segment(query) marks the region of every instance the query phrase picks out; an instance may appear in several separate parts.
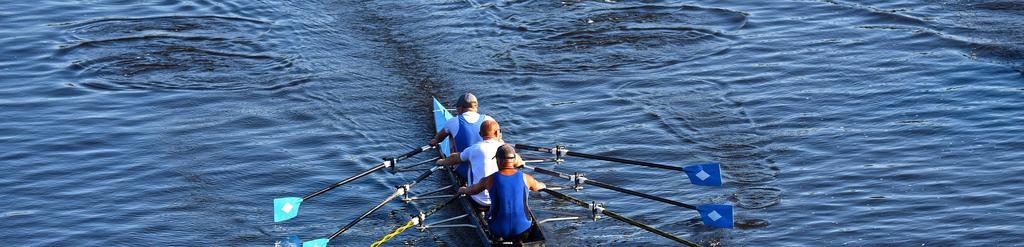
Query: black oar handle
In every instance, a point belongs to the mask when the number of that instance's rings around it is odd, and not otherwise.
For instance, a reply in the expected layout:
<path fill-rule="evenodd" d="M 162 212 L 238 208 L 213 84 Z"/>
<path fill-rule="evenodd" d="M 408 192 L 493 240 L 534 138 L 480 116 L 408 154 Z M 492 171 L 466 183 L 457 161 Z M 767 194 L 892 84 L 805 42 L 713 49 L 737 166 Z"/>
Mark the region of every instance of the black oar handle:
<path fill-rule="evenodd" d="M 601 156 L 570 151 L 566 151 L 565 154 L 570 156 L 574 156 L 584 158 L 630 164 L 650 167 L 664 169 L 680 171 L 685 171 L 682 167 L 659 164 L 641 161 L 630 160 L 617 158 L 613 157 Z M 518 148 L 536 151 L 541 152 L 551 152 L 554 150 L 550 148 L 545 148 L 527 145 L 525 144 L 514 144 L 515 147 Z"/>
<path fill-rule="evenodd" d="M 411 183 L 406 186 L 412 186 L 419 183 L 427 178 L 434 172 L 442 168 L 441 166 L 436 166 L 431 168 L 422 174 L 418 177 Z"/>
<path fill-rule="evenodd" d="M 314 197 L 331 190 L 351 182 L 380 170 L 387 167 L 395 166 L 394 162 L 406 159 L 411 157 L 422 152 L 433 148 L 433 146 L 423 146 L 419 148 L 406 153 L 394 158 L 393 160 L 387 160 L 363 172 L 331 185 L 322 189 L 318 191 L 307 195 L 303 197 L 303 200 L 307 200 Z"/>
<path fill-rule="evenodd" d="M 690 241 L 683 239 L 664 231 L 645 224 L 627 217 L 618 214 L 607 209 L 602 209 L 601 213 L 612 218 L 643 229 L 661 236 L 688 246 L 692 246 L 696 247 L 700 245 Z M 585 208 L 592 208 L 592 205 L 579 199 L 573 197 L 559 192 L 548 189 L 542 189 L 541 191 L 545 192 L 560 199 L 571 202 Z"/>
<path fill-rule="evenodd" d="M 652 195 L 627 189 L 595 180 L 591 179 L 583 179 L 581 183 L 590 184 L 599 187 L 623 193 L 653 200 L 677 206 L 693 210 L 697 210 L 696 206 Z M 528 167 L 539 173 L 566 179 L 573 179 L 572 176 L 558 172 L 536 167 Z"/>
<path fill-rule="evenodd" d="M 426 145 L 419 148 L 406 153 L 394 158 L 398 161 L 406 159 L 420 153 L 434 148 L 435 146 Z"/>

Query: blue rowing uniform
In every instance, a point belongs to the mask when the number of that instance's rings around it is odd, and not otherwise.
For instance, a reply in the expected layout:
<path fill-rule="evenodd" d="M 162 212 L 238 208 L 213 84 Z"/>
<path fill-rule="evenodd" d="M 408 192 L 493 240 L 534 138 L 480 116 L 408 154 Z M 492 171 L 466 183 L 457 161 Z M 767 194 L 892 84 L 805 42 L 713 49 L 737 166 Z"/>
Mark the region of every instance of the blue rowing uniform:
<path fill-rule="evenodd" d="M 475 123 L 469 123 L 461 113 L 457 118 L 459 126 L 457 133 L 452 133 L 454 141 L 455 150 L 461 153 L 462 151 L 476 143 L 482 141 L 482 138 L 479 133 L 480 132 L 480 128 L 487 116 L 482 114 Z M 469 161 L 463 161 L 456 167 L 455 172 L 464 178 L 468 178 L 468 173 L 470 165 Z"/>
<path fill-rule="evenodd" d="M 526 213 L 528 198 L 528 192 L 522 171 L 517 171 L 515 174 L 506 176 L 499 172 L 492 175 L 492 185 L 489 189 L 491 199 L 491 203 L 488 214 L 488 226 L 492 235 L 506 239 L 511 239 L 525 233 L 531 226 L 531 222 Z"/>

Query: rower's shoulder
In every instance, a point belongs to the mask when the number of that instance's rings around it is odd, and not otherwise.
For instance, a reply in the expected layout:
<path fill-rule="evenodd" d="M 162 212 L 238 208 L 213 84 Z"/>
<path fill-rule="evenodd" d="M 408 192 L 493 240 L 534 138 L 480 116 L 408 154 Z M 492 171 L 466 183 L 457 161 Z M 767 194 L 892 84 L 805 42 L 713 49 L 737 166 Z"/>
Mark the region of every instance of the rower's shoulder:
<path fill-rule="evenodd" d="M 493 184 L 494 176 L 500 174 L 500 172 L 495 172 L 480 179 L 479 183 L 486 185 L 485 187 L 489 188 Z"/>
<path fill-rule="evenodd" d="M 447 119 L 444 124 L 443 127 L 444 130 L 451 132 L 457 129 L 458 127 L 458 117 L 453 117 L 448 119 Z"/>

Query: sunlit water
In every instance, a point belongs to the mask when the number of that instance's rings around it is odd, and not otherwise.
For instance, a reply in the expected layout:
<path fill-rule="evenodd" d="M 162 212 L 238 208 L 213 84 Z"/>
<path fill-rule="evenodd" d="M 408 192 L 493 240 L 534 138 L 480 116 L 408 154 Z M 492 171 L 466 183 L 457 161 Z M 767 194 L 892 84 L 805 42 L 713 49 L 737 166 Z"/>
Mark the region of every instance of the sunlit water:
<path fill-rule="evenodd" d="M 272 223 L 272 198 L 301 196 L 373 166 L 384 156 L 395 155 L 424 144 L 431 133 L 430 95 L 450 104 L 458 94 L 469 91 L 481 98 L 481 110 L 501 121 L 506 141 L 548 146 L 561 142 L 575 151 L 679 165 L 708 161 L 722 162 L 727 183 L 722 188 L 692 187 L 680 173 L 573 158 L 556 170 L 585 172 L 591 178 L 688 203 L 727 203 L 736 205 L 736 230 L 705 228 L 695 212 L 594 187 L 573 194 L 698 243 L 713 246 L 1011 246 L 1024 242 L 1024 166 L 1024 30 L 1024 3 L 1017 1 L 451 1 L 166 1 L 1 1 L 0 10 L 0 161 L 5 170 L 0 177 L 0 240 L 11 246 L 189 245 L 267 246 L 290 234 L 309 239 L 327 236 L 417 175 L 378 173 L 304 203 L 300 217 L 283 223 Z M 672 245 L 671 241 L 610 219 L 545 224 L 550 245 Z M 405 204 L 394 202 L 333 241 L 341 245 L 367 245 L 403 223 L 407 216 L 434 203 Z M 405 232 L 390 243 L 424 246 L 474 246 L 478 241 L 465 229 Z M 541 217 L 588 214 L 577 206 L 535 193 L 530 202 Z M 419 186 L 438 187 L 447 179 L 440 175 Z M 455 208 L 440 212 L 435 219 L 457 215 Z M 552 186 L 566 182 L 538 175 Z"/>

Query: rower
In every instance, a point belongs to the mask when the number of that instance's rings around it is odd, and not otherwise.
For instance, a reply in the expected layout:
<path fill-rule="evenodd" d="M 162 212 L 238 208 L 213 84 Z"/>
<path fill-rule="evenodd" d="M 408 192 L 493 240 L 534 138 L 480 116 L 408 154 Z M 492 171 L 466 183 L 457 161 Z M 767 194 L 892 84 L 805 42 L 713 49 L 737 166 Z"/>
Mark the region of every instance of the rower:
<path fill-rule="evenodd" d="M 459 193 L 466 194 L 475 194 L 485 190 L 490 191 L 492 203 L 487 214 L 488 229 L 493 236 L 505 240 L 519 240 L 526 239 L 528 231 L 532 224 L 531 219 L 528 218 L 528 194 L 527 190 L 538 191 L 545 188 L 545 184 L 535 180 L 532 176 L 517 169 L 525 162 L 517 155 L 513 146 L 509 144 L 504 144 L 497 149 L 494 157 L 501 168 L 499 172 L 483 178 L 480 182 L 470 187 L 459 187 Z"/>
<path fill-rule="evenodd" d="M 498 171 L 498 165 L 493 158 L 499 146 L 503 145 L 502 136 L 500 129 L 500 125 L 494 120 L 486 120 L 481 124 L 479 134 L 483 140 L 468 147 L 460 153 L 453 153 L 447 158 L 436 161 L 440 165 L 452 165 L 462 162 L 461 166 L 468 162 L 468 170 L 466 180 L 466 185 L 470 186 L 478 183 L 481 179 Z M 478 193 L 470 194 L 473 201 L 481 212 L 491 205 L 491 201 L 488 192 L 484 191 Z"/>
<path fill-rule="evenodd" d="M 478 102 L 476 97 L 471 93 L 466 93 L 460 97 L 456 103 L 458 116 L 454 118 L 448 119 L 443 128 L 434 138 L 429 141 L 429 145 L 436 146 L 449 136 L 453 137 L 452 147 L 453 145 L 452 153 L 460 152 L 472 145 L 482 140 L 481 135 L 478 135 L 482 123 L 487 120 L 494 120 L 489 116 L 478 113 Z M 464 178 L 468 178 L 469 163 L 463 162 L 456 167 L 455 172 Z"/>

